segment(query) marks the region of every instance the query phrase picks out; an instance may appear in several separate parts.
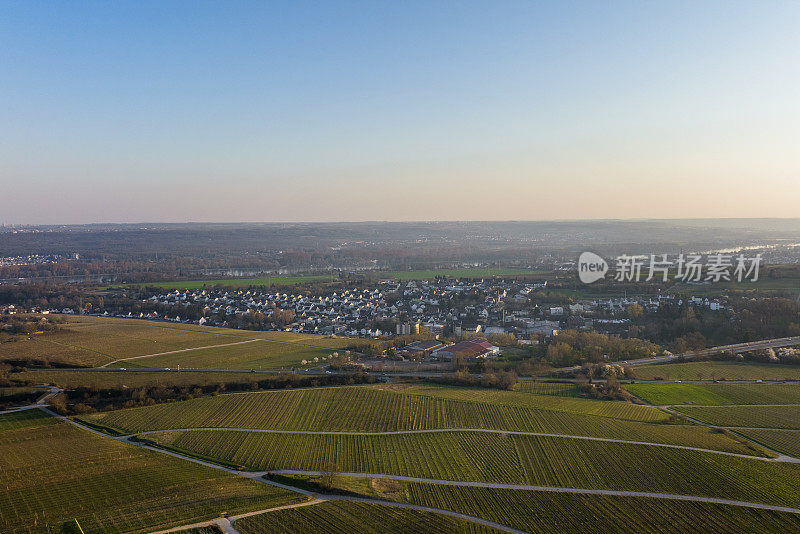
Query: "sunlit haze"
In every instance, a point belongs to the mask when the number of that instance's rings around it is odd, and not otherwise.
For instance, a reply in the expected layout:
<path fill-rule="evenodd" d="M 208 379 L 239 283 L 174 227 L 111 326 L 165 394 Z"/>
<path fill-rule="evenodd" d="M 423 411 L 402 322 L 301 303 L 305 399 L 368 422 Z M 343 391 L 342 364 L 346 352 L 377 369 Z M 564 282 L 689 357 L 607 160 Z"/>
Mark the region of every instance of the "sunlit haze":
<path fill-rule="evenodd" d="M 796 2 L 198 2 L 2 2 L 0 15 L 0 224 L 29 224 L 160 221 L 288 221 L 465 220 L 726 217 L 797 217 L 800 191 L 800 3 Z"/>

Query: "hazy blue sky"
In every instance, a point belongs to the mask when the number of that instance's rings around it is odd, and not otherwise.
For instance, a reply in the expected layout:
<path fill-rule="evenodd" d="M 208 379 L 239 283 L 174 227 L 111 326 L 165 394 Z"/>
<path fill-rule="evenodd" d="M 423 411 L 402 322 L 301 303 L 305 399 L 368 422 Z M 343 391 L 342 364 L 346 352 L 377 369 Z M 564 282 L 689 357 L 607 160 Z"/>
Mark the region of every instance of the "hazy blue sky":
<path fill-rule="evenodd" d="M 229 2 L 46 2 L 0 1 L 0 223 L 184 221 L 381 220 L 800 216 L 800 1 L 533 2 Z"/>

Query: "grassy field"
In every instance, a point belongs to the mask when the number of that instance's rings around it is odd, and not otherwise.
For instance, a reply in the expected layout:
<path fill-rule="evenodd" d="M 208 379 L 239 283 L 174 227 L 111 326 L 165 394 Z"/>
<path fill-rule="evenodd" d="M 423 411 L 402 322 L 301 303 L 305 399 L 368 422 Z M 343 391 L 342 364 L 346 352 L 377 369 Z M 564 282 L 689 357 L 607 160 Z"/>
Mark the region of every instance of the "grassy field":
<path fill-rule="evenodd" d="M 747 430 L 740 432 L 745 436 L 771 449 L 793 457 L 800 458 L 800 431 L 790 430 Z"/>
<path fill-rule="evenodd" d="M 298 500 L 296 494 L 153 452 L 94 435 L 35 410 L 0 416 L 0 531 L 9 533 L 57 531 L 64 522 L 76 518 L 85 532 L 145 532 L 216 517 L 223 511 L 241 512 L 266 508 Z"/>
<path fill-rule="evenodd" d="M 52 332 L 14 342 L 0 343 L 0 360 L 18 360 L 51 363 L 55 365 L 100 366 L 122 359 L 113 365 L 117 367 L 196 367 L 259 369 L 275 369 L 299 367 L 301 360 L 328 355 L 333 350 L 347 346 L 351 342 L 346 338 L 330 338 L 281 332 L 265 332 L 202 327 L 195 325 L 174 324 L 136 320 L 78 316 L 69 318 L 61 331 Z M 183 352 L 143 358 L 138 357 L 176 351 Z M 230 344 L 251 340 L 257 341 L 235 345 Z"/>
<path fill-rule="evenodd" d="M 419 434 L 370 436 L 278 434 L 271 433 L 203 430 L 149 434 L 144 437 L 162 445 L 222 463 L 257 471 L 282 469 L 321 470 L 328 465 L 337 465 L 343 472 L 364 472 L 441 479 L 572 487 L 646 491 L 713 496 L 770 503 L 800 504 L 800 498 L 795 485 L 800 472 L 800 466 L 754 460 L 698 451 L 630 444 L 564 438 L 471 432 L 443 432 Z"/>
<path fill-rule="evenodd" d="M 427 395 L 417 395 L 366 387 L 346 387 L 223 395 L 199 398 L 178 403 L 172 403 L 80 416 L 83 420 L 115 429 L 122 433 L 133 433 L 151 430 L 215 427 L 287 430 L 377 432 L 447 428 L 478 428 L 592 436 L 672 444 L 681 444 L 731 452 L 750 453 L 746 447 L 733 439 L 700 426 L 672 425 L 511 405 L 494 405 L 478 402 L 438 398 L 429 391 Z M 619 409 L 618 415 L 630 417 L 629 407 L 653 411 L 631 413 L 645 415 L 645 419 L 652 420 L 652 413 L 664 418 L 662 411 L 620 403 L 606 403 L 610 411 Z M 602 401 L 582 401 L 589 407 Z M 559 398 L 541 396 L 548 401 Z"/>
<path fill-rule="evenodd" d="M 800 528 L 800 516 L 791 513 L 766 511 L 733 506 L 646 498 L 571 494 L 531 491 L 446 486 L 423 483 L 411 483 L 375 478 L 356 478 L 340 477 L 335 484 L 337 488 L 348 493 L 448 509 L 490 520 L 522 530 L 538 534 L 582 532 L 604 534 L 615 532 L 635 534 L 646 533 L 671 533 L 718 532 L 746 534 L 754 532 L 792 532 Z M 295 476 L 286 478 L 297 484 L 318 479 L 318 477 Z"/>
<path fill-rule="evenodd" d="M 737 362 L 694 362 L 671 364 L 639 366 L 635 368 L 636 378 L 646 380 L 660 379 L 667 380 L 769 380 L 800 380 L 800 366 Z"/>
<path fill-rule="evenodd" d="M 800 429 L 800 406 L 725 406 L 703 407 L 682 406 L 674 409 L 688 416 L 718 426 L 741 427 L 754 427 Z"/>
<path fill-rule="evenodd" d="M 658 405 L 696 404 L 701 405 L 753 404 L 791 404 L 800 403 L 800 384 L 683 384 L 667 383 L 663 384 L 647 383 L 638 383 L 624 386 L 628 391 L 650 403 Z"/>
<path fill-rule="evenodd" d="M 235 528 L 243 534 L 260 534 L 268 532 L 278 534 L 304 534 L 308 533 L 329 534 L 348 534 L 356 532 L 366 534 L 390 533 L 401 534 L 413 534 L 500 533 L 498 530 L 462 520 L 435 513 L 401 509 L 384 505 L 354 502 L 330 501 L 319 504 L 261 514 L 236 521 Z"/>

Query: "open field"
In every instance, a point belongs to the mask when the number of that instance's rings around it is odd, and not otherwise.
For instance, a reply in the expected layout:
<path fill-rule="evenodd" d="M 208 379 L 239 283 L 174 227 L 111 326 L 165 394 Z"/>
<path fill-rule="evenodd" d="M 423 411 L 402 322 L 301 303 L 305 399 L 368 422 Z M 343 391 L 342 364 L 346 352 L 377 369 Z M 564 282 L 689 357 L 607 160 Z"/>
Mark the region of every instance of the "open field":
<path fill-rule="evenodd" d="M 703 407 L 681 406 L 674 409 L 688 416 L 716 426 L 737 427 L 754 427 L 800 429 L 800 406 L 723 406 Z"/>
<path fill-rule="evenodd" d="M 297 495 L 245 479 L 88 433 L 36 410 L 0 416 L 0 529 L 4 532 L 46 532 L 76 518 L 85 532 L 142 532 L 216 517 L 223 511 L 250 511 L 288 503 L 297 500 Z"/>
<path fill-rule="evenodd" d="M 796 458 L 800 458 L 800 431 L 792 430 L 745 430 L 740 433 L 753 440 L 771 449 Z"/>
<path fill-rule="evenodd" d="M 261 514 L 237 520 L 234 527 L 243 534 L 261 534 L 266 532 L 280 534 L 304 534 L 308 533 L 331 534 L 349 534 L 354 532 L 372 534 L 391 532 L 397 534 L 418 534 L 493 533 L 501 531 L 470 522 L 434 513 L 403 509 L 375 504 L 340 501 L 330 501 L 319 504 Z"/>
<path fill-rule="evenodd" d="M 661 405 L 695 404 L 702 405 L 749 404 L 793 404 L 800 403 L 800 384 L 772 384 L 768 383 L 758 384 L 710 384 L 638 383 L 626 385 L 625 388 L 633 394 L 652 404 Z"/>
<path fill-rule="evenodd" d="M 143 437 L 167 447 L 226 465 L 243 467 L 255 471 L 289 469 L 318 472 L 328 465 L 337 465 L 343 472 L 376 473 L 436 479 L 654 492 L 699 495 L 796 506 L 800 504 L 800 496 L 796 491 L 796 480 L 800 473 L 800 466 L 691 450 L 565 438 L 474 432 L 444 432 L 398 435 L 311 435 L 206 430 L 148 434 Z"/>
<path fill-rule="evenodd" d="M 13 342 L 0 343 L 0 361 L 22 361 L 47 362 L 54 365 L 97 366 L 111 364 L 118 367 L 194 367 L 261 369 L 299 368 L 301 360 L 328 355 L 331 351 L 349 345 L 348 338 L 330 338 L 281 332 L 265 332 L 202 327 L 195 325 L 174 324 L 136 320 L 79 316 L 69 318 L 61 331 L 52 332 Z"/>
<path fill-rule="evenodd" d="M 800 380 L 800 366 L 738 362 L 695 362 L 668 364 L 639 366 L 635 368 L 636 378 L 646 380 L 660 379 L 669 380 L 789 380 Z"/>
<path fill-rule="evenodd" d="M 81 416 L 84 421 L 110 428 L 122 433 L 189 428 L 238 428 L 313 431 L 377 432 L 453 428 L 477 428 L 590 436 L 682 445 L 748 454 L 752 452 L 741 443 L 703 427 L 691 425 L 671 425 L 516 406 L 505 406 L 438 398 L 431 394 L 423 396 L 365 387 L 344 387 L 320 389 L 222 395 L 185 401 Z M 622 403 L 607 403 L 612 409 L 617 404 L 623 409 L 632 406 Z M 603 401 L 588 401 L 574 399 L 590 406 Z M 664 413 L 653 408 L 646 408 L 664 417 Z M 651 412 L 643 412 L 649 419 Z"/>

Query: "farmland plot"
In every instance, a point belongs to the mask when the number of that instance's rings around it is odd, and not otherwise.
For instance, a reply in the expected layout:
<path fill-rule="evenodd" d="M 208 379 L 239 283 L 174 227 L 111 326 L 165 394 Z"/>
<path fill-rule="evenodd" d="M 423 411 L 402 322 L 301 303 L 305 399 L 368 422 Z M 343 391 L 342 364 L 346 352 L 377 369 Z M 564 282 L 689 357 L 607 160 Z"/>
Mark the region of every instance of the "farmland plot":
<path fill-rule="evenodd" d="M 438 479 L 570 487 L 593 488 L 703 495 L 778 504 L 800 505 L 800 497 L 796 490 L 796 479 L 800 474 L 800 466 L 680 449 L 575 439 L 474 432 L 454 432 L 372 436 L 356 435 L 318 435 L 229 431 L 175 431 L 162 434 L 146 434 L 146 438 L 165 446 L 230 465 L 240 465 L 252 471 L 290 469 L 317 471 L 335 463 L 344 472 L 376 473 Z"/>
<path fill-rule="evenodd" d="M 376 432 L 446 428 L 477 428 L 581 435 L 694 446 L 732 452 L 751 453 L 745 446 L 728 437 L 698 426 L 655 424 L 547 410 L 444 399 L 429 395 L 409 395 L 401 392 L 359 387 L 345 387 L 308 390 L 277 391 L 204 397 L 178 403 L 172 403 L 80 416 L 85 421 L 117 429 L 123 433 L 136 433 L 141 431 L 204 427 L 292 430 Z"/>
<path fill-rule="evenodd" d="M 288 503 L 298 499 L 295 494 L 219 471 L 94 435 L 35 410 L 0 416 L 0 531 L 11 533 L 57 531 L 64 522 L 76 518 L 85 532 L 144 532 L 216 517 L 223 511 L 249 511 Z"/>

